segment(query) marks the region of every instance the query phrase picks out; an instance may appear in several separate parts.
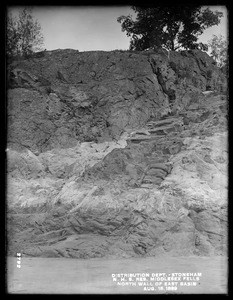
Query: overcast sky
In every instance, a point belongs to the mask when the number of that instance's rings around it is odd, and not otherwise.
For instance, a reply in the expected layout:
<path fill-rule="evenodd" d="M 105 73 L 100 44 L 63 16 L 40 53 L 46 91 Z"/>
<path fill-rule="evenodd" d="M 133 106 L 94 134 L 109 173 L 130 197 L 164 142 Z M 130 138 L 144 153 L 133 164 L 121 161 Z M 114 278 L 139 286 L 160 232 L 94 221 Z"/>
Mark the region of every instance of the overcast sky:
<path fill-rule="evenodd" d="M 129 48 L 129 39 L 126 35 L 126 33 L 121 31 L 121 25 L 117 22 L 117 18 L 122 15 L 134 14 L 133 10 L 127 6 L 120 6 L 116 7 L 110 6 L 87 7 L 75 6 L 70 7 L 60 6 L 38 6 L 40 7 L 33 6 L 33 17 L 38 20 L 42 28 L 41 31 L 44 37 L 44 47 L 48 50 L 72 48 L 80 51 L 101 50 L 108 51 L 116 49 L 121 49 L 125 50 Z M 206 30 L 199 40 L 201 42 L 206 42 L 212 38 L 213 34 L 219 35 L 220 33 L 227 39 L 227 12 L 225 6 L 211 6 L 210 9 L 224 12 L 224 17 L 221 18 L 221 22 L 218 26 L 214 26 Z M 8 9 L 14 12 L 18 11 L 19 7 L 12 7 Z"/>

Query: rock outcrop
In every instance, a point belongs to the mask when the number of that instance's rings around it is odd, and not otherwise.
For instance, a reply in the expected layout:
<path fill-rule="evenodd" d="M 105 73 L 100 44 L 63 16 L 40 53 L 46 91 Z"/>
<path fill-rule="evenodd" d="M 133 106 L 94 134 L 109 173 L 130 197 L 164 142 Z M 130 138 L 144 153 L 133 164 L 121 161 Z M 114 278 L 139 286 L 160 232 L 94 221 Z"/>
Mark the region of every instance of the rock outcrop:
<path fill-rule="evenodd" d="M 77 141 L 86 142 L 98 142 L 110 140 L 118 140 L 120 136 L 127 128 L 131 129 L 143 127 L 152 118 L 159 119 L 172 113 L 178 113 L 192 103 L 196 103 L 197 98 L 201 92 L 209 89 L 222 92 L 226 90 L 226 78 L 210 57 L 206 53 L 199 51 L 193 51 L 177 53 L 172 51 L 169 57 L 164 53 L 118 51 L 106 52 L 80 52 L 73 50 L 53 51 L 43 52 L 42 57 L 35 56 L 24 60 L 13 61 L 8 68 L 8 142 L 15 148 L 21 146 L 26 147 L 33 152 L 42 152 L 56 148 L 64 148 L 76 146 Z"/>
<path fill-rule="evenodd" d="M 170 54 L 169 60 L 165 53 L 97 52 L 78 53 L 70 50 L 45 52 L 42 57 L 32 57 L 26 60 L 12 62 L 9 66 L 8 149 L 8 184 L 7 188 L 8 204 L 8 244 L 9 256 L 19 252 L 29 256 L 86 258 L 93 257 L 123 257 L 169 255 L 223 255 L 227 253 L 227 167 L 228 163 L 226 78 L 205 53 L 193 51 Z"/>

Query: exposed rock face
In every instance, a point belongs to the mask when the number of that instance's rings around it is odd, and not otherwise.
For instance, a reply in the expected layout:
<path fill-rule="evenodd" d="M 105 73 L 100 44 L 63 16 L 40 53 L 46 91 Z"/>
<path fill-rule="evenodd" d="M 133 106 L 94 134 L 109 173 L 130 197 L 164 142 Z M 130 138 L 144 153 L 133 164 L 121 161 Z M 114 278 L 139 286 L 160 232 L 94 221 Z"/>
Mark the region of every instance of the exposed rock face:
<path fill-rule="evenodd" d="M 181 54 L 171 53 L 169 61 L 165 54 L 118 52 L 95 52 L 79 53 L 71 50 L 47 52 L 44 57 L 15 62 L 10 65 L 9 115 L 8 186 L 8 220 L 9 254 L 14 255 L 18 251 L 30 256 L 87 258 L 92 257 L 119 257 L 173 255 L 224 255 L 227 250 L 227 170 L 228 159 L 227 136 L 227 98 L 223 93 L 226 89 L 226 82 L 221 72 L 206 54 L 193 51 Z M 74 124 L 79 133 L 75 135 L 73 131 Z M 211 87 L 216 92 L 206 92 Z"/>
<path fill-rule="evenodd" d="M 194 51 L 179 53 L 171 52 L 169 59 L 164 53 L 130 52 L 113 51 L 109 52 L 80 52 L 73 50 L 44 52 L 43 56 L 9 63 L 8 82 L 8 104 L 9 142 L 15 146 L 22 145 L 33 151 L 43 152 L 55 148 L 64 148 L 76 146 L 77 141 L 99 141 L 117 139 L 128 128 L 138 128 L 144 126 L 150 118 L 158 119 L 172 112 L 179 112 L 192 102 L 196 102 L 197 94 L 208 89 L 219 91 L 226 90 L 226 80 L 220 69 L 215 66 L 213 60 L 205 53 L 198 51 Z"/>

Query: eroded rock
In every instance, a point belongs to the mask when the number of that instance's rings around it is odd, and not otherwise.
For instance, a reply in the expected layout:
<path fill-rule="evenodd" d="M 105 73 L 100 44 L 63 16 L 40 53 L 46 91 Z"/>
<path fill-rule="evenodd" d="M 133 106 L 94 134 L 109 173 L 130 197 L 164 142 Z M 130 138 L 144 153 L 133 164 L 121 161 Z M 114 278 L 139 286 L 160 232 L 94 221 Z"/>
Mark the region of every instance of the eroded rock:
<path fill-rule="evenodd" d="M 221 72 L 207 55 L 196 51 L 177 53 L 171 53 L 170 60 L 161 53 L 101 52 L 80 53 L 73 51 L 46 52 L 44 56 L 16 62 L 9 66 L 9 110 L 8 191 L 8 220 L 9 254 L 14 255 L 19 251 L 28 256 L 85 258 L 94 257 L 126 257 L 164 255 L 224 255 L 227 250 L 227 192 L 228 188 L 227 175 L 228 156 L 227 131 L 227 96 L 219 93 L 225 89 L 225 80 Z M 214 93 L 204 93 L 211 88 Z"/>
<path fill-rule="evenodd" d="M 113 139 L 119 139 L 120 135 L 128 128 L 142 128 L 152 117 L 157 120 L 170 114 L 180 112 L 192 103 L 196 104 L 201 95 L 205 97 L 201 92 L 205 92 L 208 86 L 214 91 L 226 90 L 226 78 L 219 68 L 214 65 L 212 60 L 207 54 L 200 51 L 171 52 L 169 60 L 164 53 L 152 53 L 148 52 L 136 53 L 115 51 L 109 52 L 100 51 L 84 52 L 63 50 L 59 51 L 45 51 L 42 57 L 34 57 L 23 60 L 13 61 L 8 67 L 8 88 L 9 139 L 13 143 L 22 144 L 32 151 L 42 152 L 56 148 L 65 148 L 74 147 L 78 141 L 85 142 L 107 141 Z"/>

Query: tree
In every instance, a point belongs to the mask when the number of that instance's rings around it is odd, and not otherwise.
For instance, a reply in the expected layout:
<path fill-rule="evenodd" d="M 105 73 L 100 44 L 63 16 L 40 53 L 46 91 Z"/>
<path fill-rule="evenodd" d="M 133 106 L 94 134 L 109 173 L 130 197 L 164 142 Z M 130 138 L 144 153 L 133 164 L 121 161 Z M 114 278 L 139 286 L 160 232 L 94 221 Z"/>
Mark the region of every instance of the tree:
<path fill-rule="evenodd" d="M 22 55 L 26 56 L 32 53 L 44 49 L 42 48 L 43 42 L 43 37 L 41 33 L 41 27 L 37 20 L 34 20 L 32 14 L 31 9 L 25 8 L 20 12 L 18 17 L 14 17 L 10 13 L 7 18 L 7 40 L 6 51 L 8 56 Z"/>
<path fill-rule="evenodd" d="M 203 8 L 200 6 L 160 6 L 149 8 L 131 6 L 137 15 L 134 21 L 131 15 L 118 17 L 117 21 L 121 23 L 122 31 L 126 33 L 130 38 L 130 50 L 142 50 L 149 49 L 164 48 L 167 50 L 177 50 L 181 48 L 186 49 L 196 49 L 202 47 L 203 49 L 203 43 L 201 46 L 197 41 L 199 35 L 203 33 L 205 29 L 214 25 L 218 25 L 223 14 L 217 11 L 213 12 L 208 8 Z"/>
<path fill-rule="evenodd" d="M 223 67 L 227 62 L 227 51 L 228 45 L 227 47 L 227 42 L 222 35 L 216 36 L 218 35 L 213 35 L 213 37 L 212 39 L 208 41 L 208 45 L 211 51 L 210 54 L 217 63 L 217 64 L 219 67 Z"/>

